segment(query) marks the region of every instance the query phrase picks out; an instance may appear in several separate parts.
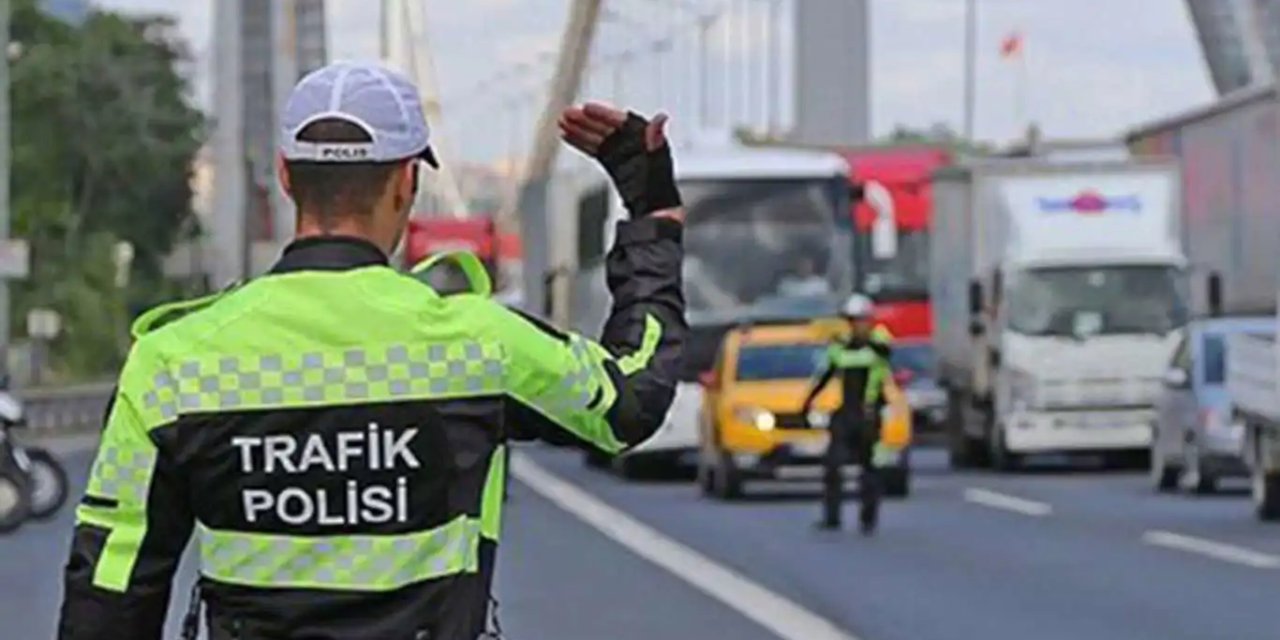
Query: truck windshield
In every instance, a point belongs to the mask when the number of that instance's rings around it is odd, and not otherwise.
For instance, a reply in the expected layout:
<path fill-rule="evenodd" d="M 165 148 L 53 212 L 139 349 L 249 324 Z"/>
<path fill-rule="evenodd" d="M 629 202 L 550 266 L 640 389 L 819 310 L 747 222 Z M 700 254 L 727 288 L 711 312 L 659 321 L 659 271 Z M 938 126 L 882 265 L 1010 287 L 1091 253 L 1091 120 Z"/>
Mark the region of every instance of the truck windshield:
<path fill-rule="evenodd" d="M 1080 338 L 1103 334 L 1166 333 L 1186 323 L 1187 311 L 1180 270 L 1167 266 L 1132 266 L 1080 267 L 1033 269 L 1010 274 L 1007 290 L 1008 327 L 1014 332 L 1035 336 L 1070 336 Z"/>
<path fill-rule="evenodd" d="M 870 231 L 859 231 L 856 241 L 863 290 L 877 302 L 895 302 L 927 300 L 929 291 L 929 233 L 925 230 L 903 230 L 898 233 L 896 254 L 891 258 L 875 258 L 872 247 Z"/>
<path fill-rule="evenodd" d="M 741 349 L 737 366 L 737 380 L 744 381 L 783 380 L 807 379 L 813 376 L 822 363 L 826 346 L 819 344 L 776 344 L 770 345 L 747 346 Z"/>
<path fill-rule="evenodd" d="M 684 278 L 690 322 L 695 325 L 759 319 L 803 319 L 835 313 L 839 296 L 851 286 L 851 224 L 843 213 L 842 189 L 847 189 L 841 177 L 826 179 L 730 179 L 681 181 L 681 192 L 687 211 Z"/>

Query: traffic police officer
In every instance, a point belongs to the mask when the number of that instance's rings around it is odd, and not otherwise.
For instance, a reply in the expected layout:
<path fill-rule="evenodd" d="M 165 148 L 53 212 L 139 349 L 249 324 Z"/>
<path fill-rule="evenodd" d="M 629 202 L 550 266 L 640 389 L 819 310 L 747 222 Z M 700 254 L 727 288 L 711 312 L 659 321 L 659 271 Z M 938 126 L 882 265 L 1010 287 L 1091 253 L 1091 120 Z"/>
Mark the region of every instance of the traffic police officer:
<path fill-rule="evenodd" d="M 843 404 L 829 419 L 829 442 L 823 462 L 823 515 L 817 526 L 824 529 L 840 528 L 843 497 L 842 468 L 852 453 L 853 461 L 861 466 L 859 525 L 864 534 L 873 532 L 877 524 L 879 504 L 882 490 L 880 475 L 874 464 L 874 450 L 879 438 L 879 411 L 883 395 L 883 388 L 891 374 L 889 360 L 892 337 L 885 328 L 875 325 L 872 318 L 873 306 L 871 299 L 856 293 L 845 302 L 842 313 L 849 326 L 849 337 L 830 346 L 827 352 L 824 370 L 805 401 L 803 415 L 810 416 L 813 402 L 831 380 L 838 376 L 842 381 Z"/>
<path fill-rule="evenodd" d="M 411 640 L 473 640 L 485 632 L 505 473 L 504 442 L 566 433 L 612 454 L 642 442 L 658 429 L 672 400 L 685 324 L 680 280 L 682 215 L 662 116 L 652 121 L 596 104 L 567 109 L 560 122 L 563 139 L 604 165 L 633 217 L 620 225 L 607 263 L 614 308 L 599 342 L 555 329 L 473 293 L 443 296 L 389 267 L 388 258 L 400 241 L 416 194 L 420 162 L 435 165 L 418 91 L 405 77 L 376 66 L 339 63 L 316 71 L 299 82 L 284 111 L 280 174 L 298 210 L 297 238 L 267 275 L 214 298 L 159 309 L 140 317 L 77 521 L 68 565 L 59 637 L 65 640 L 159 640 L 175 569 L 192 533 L 200 540 L 201 590 L 212 640 Z"/>

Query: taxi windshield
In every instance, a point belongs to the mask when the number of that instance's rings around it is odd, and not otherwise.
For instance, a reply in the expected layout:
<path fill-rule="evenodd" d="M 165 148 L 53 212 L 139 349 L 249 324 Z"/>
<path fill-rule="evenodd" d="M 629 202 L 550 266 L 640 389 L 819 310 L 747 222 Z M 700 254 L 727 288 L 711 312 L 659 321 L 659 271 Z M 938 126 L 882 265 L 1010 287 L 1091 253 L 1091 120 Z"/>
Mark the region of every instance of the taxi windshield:
<path fill-rule="evenodd" d="M 791 344 L 749 345 L 741 349 L 737 365 L 737 381 L 752 381 L 806 379 L 812 377 L 821 365 L 825 349 L 825 345 L 810 343 Z"/>

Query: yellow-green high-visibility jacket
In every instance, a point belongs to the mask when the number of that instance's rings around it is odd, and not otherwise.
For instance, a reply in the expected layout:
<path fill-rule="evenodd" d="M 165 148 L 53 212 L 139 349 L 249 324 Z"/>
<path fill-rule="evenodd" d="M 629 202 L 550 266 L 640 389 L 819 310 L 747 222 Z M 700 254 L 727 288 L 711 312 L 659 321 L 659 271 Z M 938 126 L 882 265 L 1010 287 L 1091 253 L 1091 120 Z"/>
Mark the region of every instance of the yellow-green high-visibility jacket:
<path fill-rule="evenodd" d="M 864 407 L 874 406 L 882 399 L 883 389 L 892 374 L 889 360 L 893 336 L 885 327 L 877 325 L 871 332 L 870 336 L 864 340 L 853 338 L 833 343 L 828 347 L 824 368 L 805 403 L 807 408 L 827 384 L 836 376 L 840 377 L 843 387 L 844 409 L 857 411 Z M 861 399 L 861 406 L 854 400 Z"/>
<path fill-rule="evenodd" d="M 645 219 L 622 224 L 607 263 L 615 308 L 599 342 L 551 328 L 476 294 L 440 296 L 418 280 L 393 270 L 376 246 L 351 238 L 307 239 L 292 243 L 271 273 L 202 303 L 159 310 L 140 318 L 77 519 L 59 635 L 64 640 L 159 640 L 177 561 L 192 536 L 199 542 L 202 588 L 212 640 L 474 639 L 483 631 L 499 529 L 506 440 L 570 436 L 611 453 L 647 439 L 661 425 L 673 397 L 679 353 L 686 330 L 680 280 L 681 226 L 669 220 Z"/>

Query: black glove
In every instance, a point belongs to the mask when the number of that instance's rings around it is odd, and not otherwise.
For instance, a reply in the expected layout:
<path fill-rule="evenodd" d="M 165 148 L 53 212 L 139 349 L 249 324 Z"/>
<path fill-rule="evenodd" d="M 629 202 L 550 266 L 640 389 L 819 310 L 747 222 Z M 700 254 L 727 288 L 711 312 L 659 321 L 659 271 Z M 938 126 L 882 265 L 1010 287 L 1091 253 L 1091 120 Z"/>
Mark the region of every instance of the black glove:
<path fill-rule="evenodd" d="M 646 132 L 650 121 L 632 111 L 621 127 L 604 139 L 595 156 L 610 176 L 632 218 L 641 218 L 653 212 L 680 207 L 682 203 L 675 181 L 673 163 L 669 144 L 665 142 L 655 150 L 646 150 Z"/>

